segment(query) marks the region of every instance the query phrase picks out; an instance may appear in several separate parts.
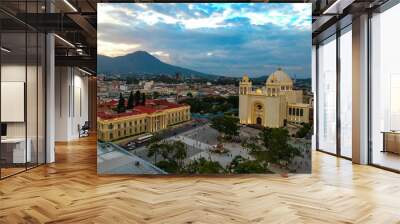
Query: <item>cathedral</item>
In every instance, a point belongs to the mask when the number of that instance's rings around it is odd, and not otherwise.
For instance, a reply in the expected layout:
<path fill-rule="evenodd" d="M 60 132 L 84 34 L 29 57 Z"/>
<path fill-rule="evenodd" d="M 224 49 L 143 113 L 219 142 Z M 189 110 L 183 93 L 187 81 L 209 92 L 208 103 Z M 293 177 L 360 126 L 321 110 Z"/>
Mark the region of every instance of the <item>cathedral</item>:
<path fill-rule="evenodd" d="M 247 75 L 244 75 L 239 86 L 239 118 L 241 124 L 254 124 L 261 125 L 265 127 L 276 128 L 286 126 L 287 122 L 302 123 L 310 123 L 310 104 L 303 102 L 303 90 L 293 90 L 293 81 L 287 73 L 280 68 L 279 68 L 269 76 L 264 87 L 255 89 L 253 89 L 252 84 Z"/>

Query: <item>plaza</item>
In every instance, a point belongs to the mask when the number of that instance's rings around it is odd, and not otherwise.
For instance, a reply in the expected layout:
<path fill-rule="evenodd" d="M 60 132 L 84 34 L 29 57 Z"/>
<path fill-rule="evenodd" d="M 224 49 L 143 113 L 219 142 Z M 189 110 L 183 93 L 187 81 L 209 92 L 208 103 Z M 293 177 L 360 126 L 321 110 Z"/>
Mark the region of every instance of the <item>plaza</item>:
<path fill-rule="evenodd" d="M 253 156 L 249 154 L 249 150 L 243 147 L 240 142 L 235 142 L 229 141 L 225 142 L 221 142 L 226 152 L 222 153 L 218 153 L 212 150 L 220 143 L 218 139 L 220 133 L 214 129 L 208 124 L 206 124 L 194 128 L 185 132 L 163 139 L 162 141 L 170 142 L 175 141 L 181 141 L 187 146 L 187 156 L 183 163 L 187 164 L 198 159 L 203 158 L 209 161 L 218 162 L 223 168 L 227 168 L 236 156 L 240 156 L 246 159 L 255 160 Z M 310 141 L 305 139 L 299 139 L 291 138 L 289 144 L 299 147 L 303 156 L 295 157 L 292 163 L 288 166 L 290 170 L 302 173 L 307 173 L 311 169 L 310 156 Z M 131 153 L 148 162 L 154 164 L 163 160 L 162 156 L 158 155 L 155 161 L 154 156 L 149 157 L 147 147 L 143 146 L 130 151 Z M 246 126 L 241 126 L 239 137 L 242 142 L 253 136 L 257 136 L 260 132 L 260 130 Z M 286 170 L 271 165 L 270 170 L 277 173 L 286 172 Z"/>

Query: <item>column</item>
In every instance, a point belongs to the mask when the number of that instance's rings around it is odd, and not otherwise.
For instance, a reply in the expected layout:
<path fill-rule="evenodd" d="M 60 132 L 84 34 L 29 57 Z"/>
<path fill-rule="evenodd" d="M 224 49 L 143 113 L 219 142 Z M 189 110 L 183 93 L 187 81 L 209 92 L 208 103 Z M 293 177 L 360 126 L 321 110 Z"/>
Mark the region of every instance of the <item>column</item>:
<path fill-rule="evenodd" d="M 47 34 L 46 41 L 47 48 L 46 57 L 47 62 L 46 71 L 46 87 L 47 85 L 46 92 L 46 163 L 51 163 L 55 161 L 55 147 L 54 143 L 55 123 L 55 61 L 54 46 L 55 48 L 54 39 L 54 34 Z"/>
<path fill-rule="evenodd" d="M 365 14 L 353 19 L 352 30 L 353 28 L 352 41 L 352 83 L 352 93 L 353 97 L 352 102 L 352 159 L 354 163 L 361 164 L 368 164 L 368 88 L 368 15 Z"/>

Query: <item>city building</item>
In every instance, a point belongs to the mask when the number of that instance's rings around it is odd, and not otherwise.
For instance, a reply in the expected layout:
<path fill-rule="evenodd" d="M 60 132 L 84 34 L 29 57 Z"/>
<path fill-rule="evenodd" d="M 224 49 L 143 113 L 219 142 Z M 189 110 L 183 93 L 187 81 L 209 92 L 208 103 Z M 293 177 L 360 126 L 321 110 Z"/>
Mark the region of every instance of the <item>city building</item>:
<path fill-rule="evenodd" d="M 310 119 L 310 105 L 303 102 L 303 90 L 293 90 L 293 81 L 287 73 L 280 68 L 279 68 L 269 76 L 265 83 L 265 87 L 253 90 L 252 83 L 247 75 L 244 75 L 239 86 L 239 118 L 241 124 L 255 124 L 267 127 L 276 128 L 285 126 L 287 122 L 305 123 L 309 123 Z"/>
<path fill-rule="evenodd" d="M 154 85 L 154 81 L 150 80 L 152 81 L 144 82 L 143 89 L 146 91 L 151 91 Z"/>
<path fill-rule="evenodd" d="M 153 133 L 165 129 L 170 126 L 178 124 L 190 120 L 191 118 L 189 105 L 172 103 L 166 100 L 146 100 L 146 105 L 141 105 L 135 106 L 133 110 L 128 110 L 123 113 L 117 113 L 112 111 L 112 108 L 116 107 L 118 103 L 115 99 L 114 101 L 102 103 L 104 104 L 99 106 L 99 108 L 103 108 L 98 112 L 97 129 L 98 139 L 102 141 L 111 141 L 131 136 L 147 133 Z"/>

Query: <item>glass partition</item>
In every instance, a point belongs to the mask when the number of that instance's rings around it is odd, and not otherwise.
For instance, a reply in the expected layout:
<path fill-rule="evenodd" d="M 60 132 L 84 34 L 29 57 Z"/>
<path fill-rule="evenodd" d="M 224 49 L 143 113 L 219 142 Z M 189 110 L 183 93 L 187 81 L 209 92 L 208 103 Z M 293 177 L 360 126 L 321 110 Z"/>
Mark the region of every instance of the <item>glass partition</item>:
<path fill-rule="evenodd" d="M 37 161 L 39 165 L 45 163 L 46 154 L 45 147 L 45 123 L 46 125 L 45 118 L 46 114 L 45 113 L 45 108 L 46 90 L 45 92 L 46 86 L 45 81 L 46 81 L 45 77 L 46 53 L 46 41 L 45 34 L 41 33 L 38 33 L 38 53 L 37 76 Z"/>
<path fill-rule="evenodd" d="M 27 66 L 26 65 L 27 54 L 26 41 L 26 32 L 18 33 L 2 33 L 1 38 L 2 53 L 1 62 L 1 104 L 0 108 L 1 114 L 1 149 L 2 169 L 1 171 L 2 177 L 8 176 L 22 171 L 26 169 L 26 162 L 30 162 L 31 154 L 26 139 L 27 128 L 26 123 L 25 103 Z M 28 151 L 25 149 L 28 147 Z"/>
<path fill-rule="evenodd" d="M 37 106 L 38 90 L 37 86 L 38 82 L 38 47 L 37 49 L 38 41 L 38 34 L 34 32 L 27 32 L 27 49 L 28 55 L 27 59 L 26 92 L 26 98 L 27 130 L 27 150 L 30 151 L 30 160 L 28 161 L 27 166 L 29 168 L 37 165 L 38 152 L 37 151 L 38 141 L 37 137 L 38 131 L 38 121 L 37 119 L 38 115 Z"/>
<path fill-rule="evenodd" d="M 318 149 L 324 151 L 331 153 L 336 153 L 336 93 L 337 95 L 336 86 L 336 36 L 333 36 L 319 45 L 318 52 L 318 103 Z"/>
<path fill-rule="evenodd" d="M 341 155 L 348 158 L 352 158 L 352 38 L 351 25 L 342 31 L 340 38 L 340 98 L 340 151 Z"/>
<path fill-rule="evenodd" d="M 44 34 L 6 14 L 0 12 L 0 45 L 1 49 L 0 66 L 0 91 L 1 95 L 0 100 L 1 141 L 0 148 L 0 178 L 4 178 L 36 166 L 45 163 L 45 62 L 45 46 L 46 42 Z M 16 4 L 1 2 L 0 7 L 4 6 L 15 9 L 20 13 L 26 12 L 33 13 L 39 12 L 42 9 L 43 1 L 28 2 L 30 3 L 20 1 Z M 14 23 L 19 25 L 8 25 Z"/>
<path fill-rule="evenodd" d="M 400 34 L 396 28 L 400 19 L 400 3 L 384 12 L 373 16 L 371 20 L 372 59 L 371 88 L 371 112 L 370 116 L 371 124 L 371 131 L 372 151 L 371 158 L 373 164 L 384 167 L 396 170 L 400 170 L 400 102 L 399 98 L 400 94 L 400 65 L 399 61 L 400 43 Z"/>

